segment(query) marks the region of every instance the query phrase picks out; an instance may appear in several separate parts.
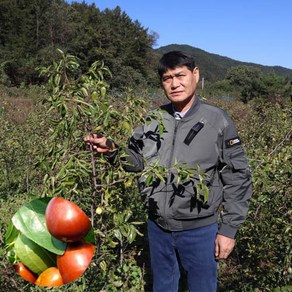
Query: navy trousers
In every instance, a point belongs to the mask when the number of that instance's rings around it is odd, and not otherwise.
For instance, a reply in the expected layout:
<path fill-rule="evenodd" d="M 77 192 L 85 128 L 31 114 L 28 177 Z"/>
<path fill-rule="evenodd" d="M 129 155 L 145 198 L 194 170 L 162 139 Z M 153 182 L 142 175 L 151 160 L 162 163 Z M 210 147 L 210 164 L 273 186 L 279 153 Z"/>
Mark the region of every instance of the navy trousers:
<path fill-rule="evenodd" d="M 190 230 L 174 232 L 167 231 L 161 228 L 151 220 L 148 220 L 148 234 L 151 258 L 151 264 L 153 275 L 153 292 L 178 292 L 180 275 L 179 260 L 187 276 L 188 285 L 190 292 L 215 292 L 217 288 L 217 263 L 215 259 L 215 240 L 218 229 L 218 224 L 214 224 Z"/>

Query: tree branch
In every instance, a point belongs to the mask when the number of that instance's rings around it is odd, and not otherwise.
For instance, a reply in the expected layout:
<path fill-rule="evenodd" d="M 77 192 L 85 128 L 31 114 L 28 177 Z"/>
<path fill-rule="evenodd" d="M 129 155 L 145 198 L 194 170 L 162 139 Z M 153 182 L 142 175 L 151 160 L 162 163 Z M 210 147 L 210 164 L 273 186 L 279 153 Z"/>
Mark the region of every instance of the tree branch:
<path fill-rule="evenodd" d="M 292 130 L 290 130 L 285 136 L 280 143 L 276 145 L 276 147 L 266 156 L 269 156 L 273 155 L 286 140 L 290 140 L 291 134 L 292 134 Z M 257 168 L 261 166 L 265 161 L 261 161 L 256 167 Z"/>

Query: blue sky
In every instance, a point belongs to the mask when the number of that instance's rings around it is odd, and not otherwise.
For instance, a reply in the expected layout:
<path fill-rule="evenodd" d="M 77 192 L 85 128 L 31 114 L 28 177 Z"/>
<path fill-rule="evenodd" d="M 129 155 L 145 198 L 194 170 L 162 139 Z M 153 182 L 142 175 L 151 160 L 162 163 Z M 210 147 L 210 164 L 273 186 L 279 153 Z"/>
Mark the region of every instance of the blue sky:
<path fill-rule="evenodd" d="M 102 11 L 106 8 L 113 9 L 118 5 L 133 21 L 138 20 L 143 27 L 158 34 L 157 47 L 173 44 L 185 44 L 202 49 L 208 52 L 217 54 L 241 61 L 271 66 L 278 65 L 292 69 L 292 0 L 187 0 L 85 0 L 87 4 L 93 4 Z M 73 2 L 83 2 L 78 0 Z"/>

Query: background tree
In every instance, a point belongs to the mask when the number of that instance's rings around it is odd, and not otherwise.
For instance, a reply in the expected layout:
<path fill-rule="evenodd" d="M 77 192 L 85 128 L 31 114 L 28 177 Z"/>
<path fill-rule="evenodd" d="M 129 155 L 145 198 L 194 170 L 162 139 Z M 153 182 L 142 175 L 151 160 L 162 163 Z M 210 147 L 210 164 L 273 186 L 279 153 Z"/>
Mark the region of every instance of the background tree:
<path fill-rule="evenodd" d="M 247 102 L 257 96 L 258 96 L 259 91 L 261 91 L 261 87 L 259 82 L 259 78 L 261 73 L 260 70 L 254 67 L 250 66 L 237 66 L 239 67 L 234 67 L 229 70 L 227 74 L 226 79 L 229 80 L 230 84 L 234 86 L 240 90 L 241 96 L 242 101 L 246 103 Z"/>
<path fill-rule="evenodd" d="M 261 90 L 260 95 L 262 98 L 273 99 L 278 102 L 282 100 L 280 99 L 287 98 L 291 94 L 292 90 L 291 82 L 289 82 L 288 78 L 274 74 L 270 73 L 271 74 L 263 74 L 260 76 Z"/>
<path fill-rule="evenodd" d="M 47 0 L 9 1 L 5 0 L 0 3 L 1 16 L 0 21 L 0 46 L 1 50 L 0 62 L 5 63 L 1 68 L 6 77 L 7 85 L 18 85 L 22 82 L 28 84 L 40 82 L 35 71 L 35 67 L 41 64 L 46 65 L 56 58 L 56 47 L 77 56 L 82 58 L 81 70 L 86 71 L 89 65 L 98 60 L 105 60 L 106 64 L 112 68 L 113 76 L 117 76 L 121 70 L 131 78 L 113 78 L 108 80 L 112 86 L 117 87 L 133 86 L 138 84 L 145 85 L 154 73 L 153 67 L 149 69 L 152 47 L 155 42 L 155 34 L 151 34 L 137 21 L 132 21 L 127 14 L 118 7 L 112 10 L 107 9 L 102 12 L 93 4 L 89 6 L 84 2 L 69 4 L 62 0 Z"/>

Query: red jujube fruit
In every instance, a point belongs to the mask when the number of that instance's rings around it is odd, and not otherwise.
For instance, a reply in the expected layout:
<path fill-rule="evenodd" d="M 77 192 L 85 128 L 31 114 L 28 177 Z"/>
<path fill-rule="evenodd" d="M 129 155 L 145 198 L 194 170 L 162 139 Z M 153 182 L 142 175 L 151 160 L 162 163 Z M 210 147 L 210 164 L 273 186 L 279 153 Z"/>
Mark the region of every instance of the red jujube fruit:
<path fill-rule="evenodd" d="M 39 286 L 52 287 L 60 286 L 64 284 L 59 270 L 57 267 L 50 267 L 40 274 L 35 283 L 35 284 Z"/>
<path fill-rule="evenodd" d="M 83 211 L 75 204 L 63 198 L 58 198 L 56 197 L 51 199 L 47 206 L 45 214 L 46 218 L 46 224 L 49 232 L 56 238 L 63 241 L 68 242 L 73 242 L 81 240 L 87 234 L 91 227 L 91 222 Z"/>
<path fill-rule="evenodd" d="M 29 282 L 34 284 L 37 278 L 37 276 L 31 271 L 22 263 L 16 263 L 18 264 L 14 264 L 13 266 L 16 272 L 24 279 Z"/>
<path fill-rule="evenodd" d="M 91 243 L 85 242 L 76 242 L 74 243 L 69 243 L 64 254 L 57 256 L 57 267 L 59 268 L 64 284 L 68 283 L 76 279 L 81 276 L 89 265 L 93 257 L 95 248 Z"/>

